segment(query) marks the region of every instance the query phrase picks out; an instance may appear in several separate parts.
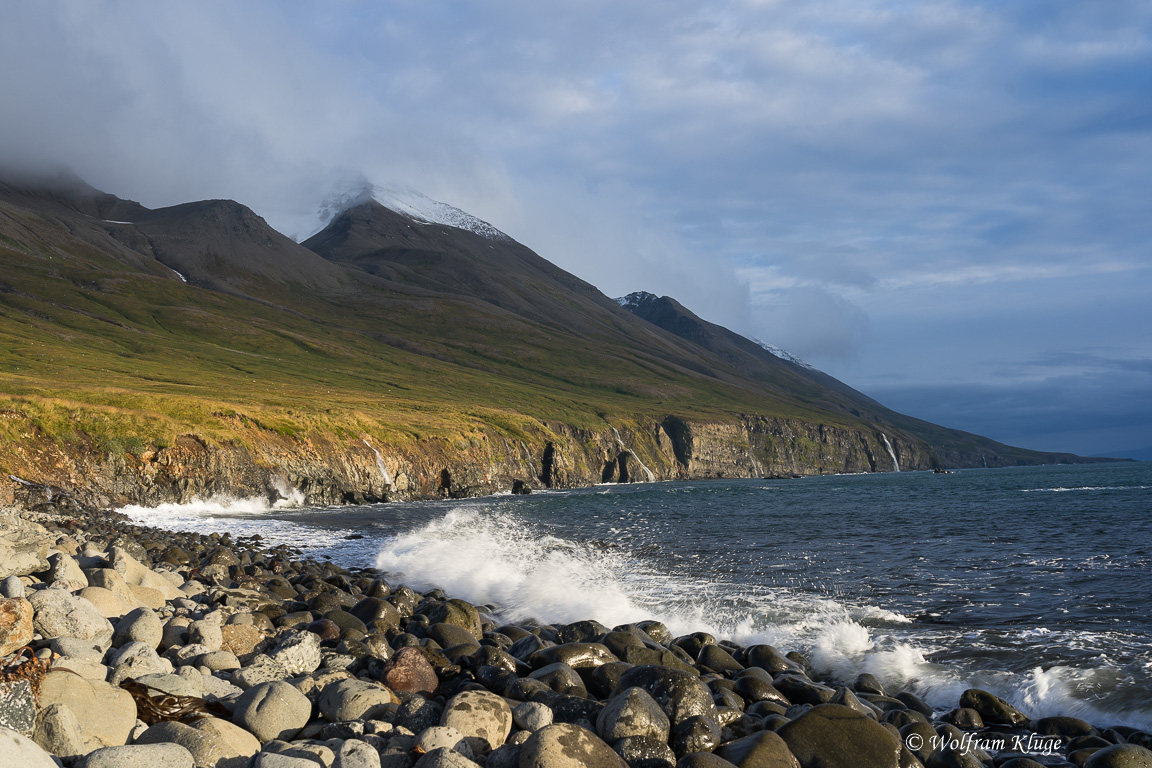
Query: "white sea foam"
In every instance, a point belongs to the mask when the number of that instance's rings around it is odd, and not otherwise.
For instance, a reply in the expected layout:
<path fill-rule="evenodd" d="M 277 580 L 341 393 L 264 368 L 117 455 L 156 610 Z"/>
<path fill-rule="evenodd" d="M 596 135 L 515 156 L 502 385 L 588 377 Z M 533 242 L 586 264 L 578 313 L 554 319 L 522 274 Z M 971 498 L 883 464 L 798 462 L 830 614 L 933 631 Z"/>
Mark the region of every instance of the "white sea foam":
<path fill-rule="evenodd" d="M 376 559 L 376 566 L 421 590 L 435 586 L 476 604 L 494 604 L 502 618 L 512 621 L 531 619 L 561 623 L 593 618 L 609 626 L 647 619 L 662 620 L 674 634 L 704 631 L 745 644 L 770 643 L 784 650 L 803 650 L 819 673 L 846 682 L 865 671 L 875 675 L 890 689 L 912 689 L 938 709 L 952 709 L 965 689 L 978 686 L 1002 696 L 1036 717 L 1066 713 L 1102 725 L 1125 724 L 1146 728 L 1152 726 L 1152 713 L 1090 701 L 1090 691 L 1109 688 L 1110 667 L 1080 670 L 1065 666 L 1016 674 L 1001 670 L 982 671 L 962 662 L 936 663 L 931 656 L 959 640 L 945 630 L 920 630 L 908 618 L 876 606 L 850 604 L 805 592 L 730 584 L 685 573 L 662 573 L 643 558 L 620 548 L 570 540 L 546 534 L 508 513 L 471 506 L 458 508 L 429 523 L 387 540 Z"/>
<path fill-rule="evenodd" d="M 195 499 L 186 503 L 166 503 L 151 507 L 130 505 L 117 509 L 137 524 L 167 530 L 188 531 L 203 534 L 226 531 L 238 536 L 260 534 L 269 545 L 282 543 L 297 546 L 306 541 L 311 549 L 335 543 L 340 537 L 336 535 L 301 537 L 300 525 L 268 516 L 274 511 L 298 508 L 303 505 L 303 496 L 298 490 L 290 489 L 286 497 L 273 502 L 264 497 L 239 498 L 228 496 L 215 496 L 208 499 Z"/>

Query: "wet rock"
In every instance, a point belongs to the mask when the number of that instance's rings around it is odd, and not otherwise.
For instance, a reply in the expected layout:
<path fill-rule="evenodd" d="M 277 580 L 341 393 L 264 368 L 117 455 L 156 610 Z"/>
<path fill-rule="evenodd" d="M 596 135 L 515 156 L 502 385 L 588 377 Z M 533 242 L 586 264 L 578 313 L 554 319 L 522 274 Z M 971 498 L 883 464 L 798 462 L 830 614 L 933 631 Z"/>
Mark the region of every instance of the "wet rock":
<path fill-rule="evenodd" d="M 716 750 L 716 755 L 741 768 L 800 768 L 800 764 L 785 742 L 778 734 L 771 731 L 763 731 L 725 744 Z"/>
<path fill-rule="evenodd" d="M 530 679 L 537 680 L 546 685 L 555 692 L 561 694 L 586 691 L 583 681 L 575 670 L 562 662 L 558 662 L 536 669 L 528 675 Z"/>
<path fill-rule="evenodd" d="M 476 639 L 469 631 L 457 626 L 445 623 L 435 623 L 428 629 L 427 636 L 438 643 L 441 647 L 446 649 L 454 646 L 475 644 Z"/>
<path fill-rule="evenodd" d="M 312 711 L 312 705 L 308 698 L 287 682 L 274 681 L 252 687 L 236 699 L 232 717 L 232 722 L 250 732 L 263 742 L 275 739 L 291 740 L 309 721 Z"/>
<path fill-rule="evenodd" d="M 1104 748 L 1091 755 L 1085 764 L 1085 768 L 1152 768 L 1152 750 L 1135 744 L 1120 744 Z"/>
<path fill-rule="evenodd" d="M 170 743 L 161 744 L 157 743 L 102 748 L 89 754 L 79 768 L 194 768 L 194 758 L 186 748 L 178 744 Z"/>
<path fill-rule="evenodd" d="M 93 640 L 105 650 L 110 646 L 113 633 L 112 625 L 91 602 L 60 589 L 46 589 L 31 593 L 29 600 L 35 612 L 33 622 L 34 630 L 47 639 L 62 637 L 73 637 L 83 640 Z"/>
<path fill-rule="evenodd" d="M 857 692 L 870 693 L 880 695 L 885 695 L 884 688 L 878 679 L 873 675 L 869 673 L 861 673 L 857 677 L 852 686 L 853 690 Z"/>
<path fill-rule="evenodd" d="M 450 624 L 465 629 L 477 640 L 482 639 L 483 635 L 479 614 L 476 608 L 465 601 L 457 599 L 450 599 L 444 602 L 434 603 L 421 610 L 422 615 L 427 616 L 431 624 L 442 623 Z"/>
<path fill-rule="evenodd" d="M 547 703 L 553 713 L 553 720 L 557 723 L 571 723 L 584 726 L 594 731 L 596 721 L 605 705 L 594 699 L 581 696 L 565 695 L 558 695 Z"/>
<path fill-rule="evenodd" d="M 57 764 L 50 755 L 32 740 L 13 730 L 0 726 L 0 765 L 7 766 L 18 766 L 22 768 L 58 768 Z M 0 564 L 3 560 L 4 552 L 0 548 Z"/>
<path fill-rule="evenodd" d="M 34 610 L 32 604 L 21 596 L 11 598 L 0 598 L 0 657 L 8 656 L 20 648 L 32 641 L 34 633 L 33 622 Z"/>
<path fill-rule="evenodd" d="M 978 689 L 968 689 L 962 694 L 959 704 L 961 708 L 971 708 L 977 711 L 985 722 L 989 723 L 1013 725 L 1028 724 L 1030 718 L 1002 699 L 989 692 Z"/>
<path fill-rule="evenodd" d="M 750 646 L 745 653 L 745 666 L 761 668 L 773 675 L 798 669 L 798 665 L 772 646 L 763 644 Z"/>
<path fill-rule="evenodd" d="M 744 666 L 737 662 L 731 654 L 719 645 L 707 644 L 701 649 L 696 661 L 703 666 L 722 674 L 730 674 L 743 670 Z"/>
<path fill-rule="evenodd" d="M 713 718 L 697 715 L 685 719 L 673 726 L 669 738 L 669 744 L 674 753 L 679 756 L 695 752 L 712 752 L 720 745 L 722 734 L 721 728 Z"/>
<path fill-rule="evenodd" d="M 900 758 L 903 745 L 900 739 L 883 726 L 850 708 L 841 705 L 827 704 L 816 707 L 779 729 L 778 733 L 803 768 L 896 768 L 901 765 Z"/>
<path fill-rule="evenodd" d="M 419 647 L 405 647 L 398 650 L 384 666 L 380 676 L 381 681 L 393 690 L 406 693 L 418 693 L 430 696 L 435 694 L 439 687 L 439 679 L 434 668 Z"/>
<path fill-rule="evenodd" d="M 972 708 L 962 707 L 950 711 L 943 716 L 943 720 L 963 730 L 978 730 L 984 728 L 984 722 L 979 712 Z"/>
<path fill-rule="evenodd" d="M 630 687 L 613 696 L 596 719 L 596 732 L 606 741 L 610 743 L 629 736 L 644 736 L 655 737 L 666 743 L 671 729 L 671 724 L 665 712 L 646 690 L 638 687 Z"/>
<path fill-rule="evenodd" d="M 465 691 L 455 696 L 447 702 L 441 720 L 441 725 L 455 728 L 467 737 L 483 739 L 491 751 L 504 743 L 510 733 L 512 724 L 512 712 L 506 701 L 501 697 L 485 691 Z"/>
<path fill-rule="evenodd" d="M 70 672 L 62 671 L 50 671 L 42 681 L 39 700 L 42 708 L 57 704 L 68 707 L 77 718 L 84 743 L 93 749 L 104 746 L 119 746 L 125 743 L 136 721 L 136 705 L 128 692 L 101 681 L 88 680 Z"/>
<path fill-rule="evenodd" d="M 399 626 L 401 617 L 395 606 L 380 596 L 371 596 L 363 599 L 350 609 L 349 613 L 367 625 L 378 622 L 377 626 L 383 628 Z"/>
<path fill-rule="evenodd" d="M 557 627 L 557 639 L 560 644 L 572 644 L 589 643 L 609 632 L 609 628 L 594 620 L 584 620 Z"/>
<path fill-rule="evenodd" d="M 646 633 L 650 639 L 661 645 L 666 646 L 671 644 L 674 638 L 672 634 L 662 622 L 651 620 L 636 623 L 636 627 Z"/>
<path fill-rule="evenodd" d="M 599 699 L 608 699 L 616 689 L 620 679 L 627 670 L 631 669 L 632 665 L 622 662 L 618 662 L 602 665 L 593 669 L 587 676 L 587 683 L 589 691 Z"/>
<path fill-rule="evenodd" d="M 609 746 L 590 731 L 572 724 L 555 724 L 534 732 L 521 747 L 519 768 L 588 768 L 592 766 L 599 768 L 627 768 L 627 763 Z"/>
<path fill-rule="evenodd" d="M 835 690 L 831 688 L 795 674 L 781 674 L 774 679 L 774 686 L 786 699 L 794 704 L 807 704 L 816 705 L 829 702 L 835 694 Z"/>
<path fill-rule="evenodd" d="M 528 661 L 535 670 L 557 663 L 563 663 L 574 669 L 597 667 L 603 664 L 621 661 L 606 646 L 599 643 L 573 642 L 541 649 L 532 654 Z"/>
<path fill-rule="evenodd" d="M 715 720 L 717 713 L 708 688 L 700 679 L 691 673 L 659 666 L 646 665 L 627 670 L 621 677 L 613 694 L 635 686 L 643 689 L 658 703 L 674 726 L 690 717 L 701 715 Z"/>
<path fill-rule="evenodd" d="M 909 691 L 903 691 L 896 694 L 895 699 L 901 703 L 910 710 L 918 712 L 931 720 L 934 713 L 934 709 L 919 697 Z"/>
<path fill-rule="evenodd" d="M 744 675 L 736 678 L 733 692 L 749 703 L 764 701 L 772 701 L 787 707 L 793 703 L 773 685 L 754 675 Z"/>
<path fill-rule="evenodd" d="M 1060 736 L 1068 739 L 1072 739 L 1077 737 L 1098 734 L 1097 729 L 1087 722 L 1078 718 L 1059 716 L 1043 718 L 1033 721 L 1030 727 L 1033 732 L 1041 735 Z"/>
<path fill-rule="evenodd" d="M 676 761 L 676 757 L 668 744 L 661 740 L 650 736 L 630 736 L 621 739 L 613 745 L 614 750 L 624 759 L 631 768 L 674 768 Z"/>
<path fill-rule="evenodd" d="M 348 679 L 330 683 L 324 687 L 319 698 L 319 707 L 321 715 L 330 722 L 340 722 L 361 719 L 372 719 L 380 715 L 391 711 L 391 705 L 397 703 L 393 693 L 382 685 L 356 679 Z"/>
<path fill-rule="evenodd" d="M 439 725 L 443 714 L 444 706 L 436 701 L 419 696 L 412 696 L 402 703 L 397 710 L 395 718 L 395 725 L 406 728 L 413 733 L 418 734 L 431 727 Z"/>

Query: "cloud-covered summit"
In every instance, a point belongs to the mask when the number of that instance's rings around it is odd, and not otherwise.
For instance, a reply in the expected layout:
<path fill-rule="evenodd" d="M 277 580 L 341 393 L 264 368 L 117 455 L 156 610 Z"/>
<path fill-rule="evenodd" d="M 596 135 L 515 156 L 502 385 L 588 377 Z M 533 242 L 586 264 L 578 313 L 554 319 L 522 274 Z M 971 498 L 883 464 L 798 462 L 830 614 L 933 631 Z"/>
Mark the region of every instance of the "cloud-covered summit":
<path fill-rule="evenodd" d="M 979 383 L 1015 387 L 1001 371 L 1028 356 L 1107 340 L 1130 358 L 1152 358 L 1143 318 L 1149 300 L 1151 221 L 1145 209 L 1152 182 L 1152 7 L 1134 0 L 991 3 L 957 0 L 912 4 L 880 0 L 741 0 L 622 5 L 601 0 L 557 5 L 508 0 L 462 5 L 356 0 L 326 4 L 206 2 L 180 5 L 110 0 L 95 3 L 12 3 L 0 28 L 0 162 L 67 165 L 96 186 L 154 207 L 205 198 L 238 198 L 287 235 L 306 237 L 321 197 L 351 169 L 379 183 L 407 186 L 488 222 L 614 296 L 643 288 L 676 298 L 708 319 L 774 342 L 864 389 Z M 1125 400 L 1115 406 L 1146 430 L 1152 421 L 1147 404 Z M 1038 435 L 1035 448 L 1089 451 L 1108 445 L 1056 444 Z M 1069 397 L 1086 405 L 1090 390 L 1071 386 Z M 1118 447 L 1138 437 L 1113 432 Z"/>

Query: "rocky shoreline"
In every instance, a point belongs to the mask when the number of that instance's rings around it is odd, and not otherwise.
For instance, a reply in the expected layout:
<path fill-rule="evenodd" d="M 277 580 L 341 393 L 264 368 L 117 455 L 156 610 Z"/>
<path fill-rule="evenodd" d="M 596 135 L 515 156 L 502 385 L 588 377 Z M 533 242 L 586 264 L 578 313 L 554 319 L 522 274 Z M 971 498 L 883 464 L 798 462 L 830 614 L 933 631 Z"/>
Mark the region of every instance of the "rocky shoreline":
<path fill-rule="evenodd" d="M 742 646 L 701 633 L 676 637 L 654 620 L 609 629 L 590 619 L 566 625 L 502 624 L 495 606 L 475 606 L 433 590 L 421 594 L 371 569 L 349 569 L 302 558 L 298 549 L 262 546 L 260 539 L 167 532 L 134 526 L 113 513 L 0 512 L 0 765 L 17 767 L 328 768 L 731 768 L 925 768 L 1152 767 L 1152 734 L 1126 727 L 1100 728 L 1072 717 L 1032 718 L 984 690 L 968 690 L 949 712 L 934 711 L 911 692 L 888 691 L 870 674 L 846 681 L 819 678 L 802 655 L 764 645 Z"/>

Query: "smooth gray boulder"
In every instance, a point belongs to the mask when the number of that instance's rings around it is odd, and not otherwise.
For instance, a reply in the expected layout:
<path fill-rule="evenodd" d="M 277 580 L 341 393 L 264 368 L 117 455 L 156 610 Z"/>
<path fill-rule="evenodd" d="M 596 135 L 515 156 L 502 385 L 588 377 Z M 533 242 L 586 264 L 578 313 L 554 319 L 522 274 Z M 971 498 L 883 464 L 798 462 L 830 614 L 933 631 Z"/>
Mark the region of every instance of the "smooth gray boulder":
<path fill-rule="evenodd" d="M 381 768 L 381 758 L 376 748 L 359 739 L 347 739 L 336 754 L 333 768 Z"/>
<path fill-rule="evenodd" d="M 33 627 L 46 639 L 69 637 L 93 641 L 105 651 L 110 647 L 113 634 L 113 626 L 91 602 L 60 589 L 44 589 L 32 593 L 28 599 L 34 610 Z"/>
<path fill-rule="evenodd" d="M 32 738 L 39 745 L 48 752 L 65 760 L 73 760 L 91 751 L 86 747 L 78 718 L 71 708 L 59 703 L 53 703 L 43 708 L 36 720 L 35 731 Z"/>
<path fill-rule="evenodd" d="M 24 768 L 59 768 L 57 764 L 48 753 L 32 740 L 8 728 L 0 727 L 0 765 Z"/>
<path fill-rule="evenodd" d="M 330 722 L 342 722 L 361 719 L 374 719 L 376 715 L 389 711 L 389 705 L 397 702 L 394 696 L 385 686 L 356 679 L 346 679 L 331 683 L 324 687 L 319 698 L 319 709 L 322 716 Z"/>
<path fill-rule="evenodd" d="M 140 642 L 148 645 L 154 649 L 158 649 L 163 636 L 163 625 L 156 612 L 145 606 L 128 611 L 115 625 L 112 646 L 119 647 L 130 642 Z"/>
<path fill-rule="evenodd" d="M 192 753 L 186 748 L 176 743 L 157 743 L 155 744 L 140 744 L 103 748 L 90 753 L 76 768 L 194 768 L 195 763 Z"/>
<path fill-rule="evenodd" d="M 262 742 L 278 739 L 289 741 L 293 739 L 298 731 L 306 725 L 311 717 L 312 707 L 311 701 L 291 684 L 280 680 L 253 686 L 236 699 L 231 722 L 251 732 Z"/>

